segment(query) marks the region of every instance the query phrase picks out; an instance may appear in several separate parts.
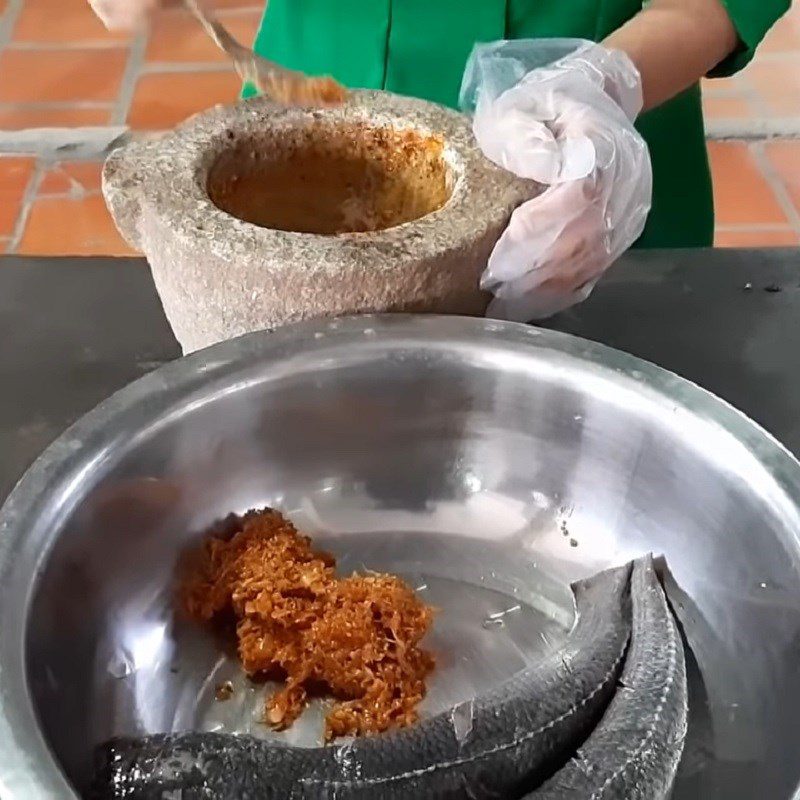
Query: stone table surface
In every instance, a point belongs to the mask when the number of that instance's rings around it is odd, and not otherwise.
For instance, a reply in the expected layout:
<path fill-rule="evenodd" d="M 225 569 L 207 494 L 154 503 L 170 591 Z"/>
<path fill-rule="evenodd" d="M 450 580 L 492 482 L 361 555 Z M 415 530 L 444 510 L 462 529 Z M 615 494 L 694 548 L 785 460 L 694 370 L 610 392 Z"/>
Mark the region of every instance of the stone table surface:
<path fill-rule="evenodd" d="M 779 250 L 708 250 L 631 252 L 616 265 L 587 302 L 549 322 L 548 326 L 604 343 L 656 363 L 702 385 L 744 411 L 800 456 L 800 249 Z M 180 354 L 165 319 L 145 261 L 135 259 L 30 258 L 0 257 L 0 498 L 4 498 L 33 459 L 74 420 L 127 383 Z"/>

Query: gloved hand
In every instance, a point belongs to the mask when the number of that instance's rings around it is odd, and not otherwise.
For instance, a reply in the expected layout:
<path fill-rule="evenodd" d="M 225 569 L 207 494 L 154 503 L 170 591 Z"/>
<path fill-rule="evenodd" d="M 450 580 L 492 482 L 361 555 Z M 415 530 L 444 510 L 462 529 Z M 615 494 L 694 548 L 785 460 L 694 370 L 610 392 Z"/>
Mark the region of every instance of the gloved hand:
<path fill-rule="evenodd" d="M 143 23 L 149 13 L 157 4 L 157 0 L 88 0 L 95 13 L 107 28 L 114 30 L 130 30 Z"/>
<path fill-rule="evenodd" d="M 584 40 L 512 40 L 477 46 L 468 62 L 461 93 L 461 107 L 474 113 L 473 127 L 479 146 L 490 160 L 521 177 L 533 179 L 547 186 L 542 194 L 518 207 L 492 253 L 480 285 L 494 295 L 487 316 L 524 321 L 547 317 L 585 299 L 606 269 L 640 236 L 651 205 L 652 175 L 648 147 L 632 124 L 642 106 L 641 82 L 637 69 L 626 55 Z"/>

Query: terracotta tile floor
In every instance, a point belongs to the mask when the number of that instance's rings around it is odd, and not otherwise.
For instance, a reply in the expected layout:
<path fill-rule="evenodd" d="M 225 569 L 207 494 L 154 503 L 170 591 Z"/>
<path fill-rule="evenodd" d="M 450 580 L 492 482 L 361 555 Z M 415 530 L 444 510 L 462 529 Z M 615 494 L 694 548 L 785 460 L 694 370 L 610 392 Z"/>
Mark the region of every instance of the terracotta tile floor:
<path fill-rule="evenodd" d="M 100 164 L 92 161 L 54 162 L 48 156 L 18 155 L 28 129 L 46 127 L 128 126 L 139 129 L 164 129 L 206 106 L 235 99 L 239 81 L 197 25 L 175 5 L 160 12 L 151 29 L 132 36 L 107 32 L 90 11 L 87 0 L 0 0 L 0 138 L 0 142 L 17 139 L 13 154 L 0 149 L 0 251 L 34 254 L 128 254 L 110 220 L 100 194 Z M 718 220 L 716 240 L 719 246 L 800 245 L 800 4 L 774 28 L 754 64 L 733 79 L 705 82 L 704 93 Z M 236 35 L 249 44 L 257 27 L 262 3 L 258 0 L 216 0 L 220 15 Z"/>

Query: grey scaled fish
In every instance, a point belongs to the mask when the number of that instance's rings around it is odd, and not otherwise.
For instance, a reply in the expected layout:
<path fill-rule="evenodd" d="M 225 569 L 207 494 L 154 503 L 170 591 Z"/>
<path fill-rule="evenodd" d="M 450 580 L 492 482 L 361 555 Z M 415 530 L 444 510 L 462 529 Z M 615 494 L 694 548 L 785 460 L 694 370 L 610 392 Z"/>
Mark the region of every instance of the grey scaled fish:
<path fill-rule="evenodd" d="M 687 683 L 683 645 L 651 558 L 635 561 L 632 578 L 633 622 L 631 644 L 616 694 L 602 720 L 572 760 L 539 789 L 528 795 L 529 800 L 661 800 L 669 795 L 683 748 L 687 729 Z"/>
<path fill-rule="evenodd" d="M 354 741 L 351 745 L 316 748 L 286 747 L 244 736 L 207 733 L 165 734 L 136 739 L 116 739 L 100 748 L 93 797 L 97 800 L 152 800 L 178 797 L 182 800 L 279 800 L 315 798 L 390 800 L 429 798 L 487 800 L 522 796 L 562 767 L 600 721 L 616 690 L 631 634 L 632 606 L 630 592 L 631 564 L 599 574 L 573 586 L 577 619 L 563 647 L 498 687 L 451 712 L 442 713 L 407 729 Z"/>

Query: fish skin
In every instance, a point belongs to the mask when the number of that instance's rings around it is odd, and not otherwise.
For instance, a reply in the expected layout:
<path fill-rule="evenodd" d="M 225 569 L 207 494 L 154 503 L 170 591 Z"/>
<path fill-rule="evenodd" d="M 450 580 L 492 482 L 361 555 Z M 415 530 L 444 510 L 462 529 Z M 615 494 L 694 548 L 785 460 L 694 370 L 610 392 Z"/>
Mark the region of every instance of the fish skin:
<path fill-rule="evenodd" d="M 661 800 L 668 797 L 682 753 L 688 725 L 687 682 L 683 645 L 677 626 L 654 568 L 652 556 L 634 562 L 631 586 L 633 605 L 633 626 L 631 643 L 620 681 L 620 687 L 600 723 L 570 762 L 541 787 L 527 796 L 531 800 Z"/>
<path fill-rule="evenodd" d="M 417 800 L 421 798 L 488 800 L 520 796 L 558 770 L 598 724 L 614 694 L 631 635 L 630 564 L 574 584 L 576 623 L 562 648 L 471 703 L 472 724 L 467 735 L 457 736 L 451 711 L 445 712 L 407 729 L 358 740 L 351 744 L 310 749 L 281 746 L 249 737 L 215 733 L 164 734 L 135 739 L 115 739 L 100 748 L 93 800 L 163 800 L 179 791 L 181 800 L 320 800 Z"/>

